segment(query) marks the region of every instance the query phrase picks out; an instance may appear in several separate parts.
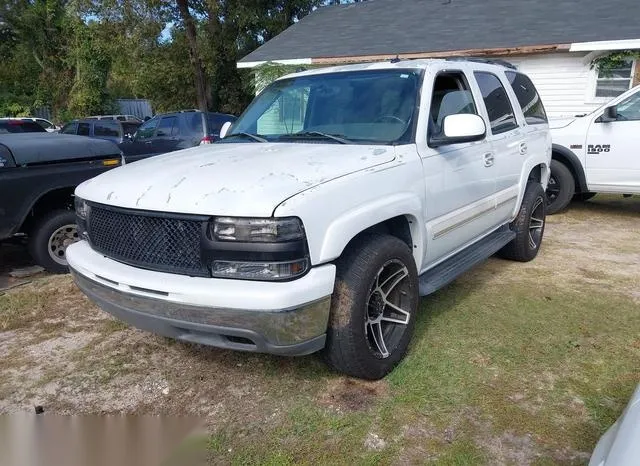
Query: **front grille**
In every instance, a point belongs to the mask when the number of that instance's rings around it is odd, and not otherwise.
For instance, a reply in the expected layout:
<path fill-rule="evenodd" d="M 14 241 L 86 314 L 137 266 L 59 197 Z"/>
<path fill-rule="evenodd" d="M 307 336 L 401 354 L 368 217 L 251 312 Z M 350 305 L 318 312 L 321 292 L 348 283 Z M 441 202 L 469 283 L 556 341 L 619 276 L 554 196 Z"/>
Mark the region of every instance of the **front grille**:
<path fill-rule="evenodd" d="M 200 242 L 204 220 L 200 218 L 195 219 L 184 216 L 168 217 L 164 214 L 98 206 L 94 204 L 91 208 L 88 221 L 88 234 L 92 247 L 97 251 L 112 259 L 145 269 L 196 276 L 209 276 L 208 268 L 202 263 Z"/>

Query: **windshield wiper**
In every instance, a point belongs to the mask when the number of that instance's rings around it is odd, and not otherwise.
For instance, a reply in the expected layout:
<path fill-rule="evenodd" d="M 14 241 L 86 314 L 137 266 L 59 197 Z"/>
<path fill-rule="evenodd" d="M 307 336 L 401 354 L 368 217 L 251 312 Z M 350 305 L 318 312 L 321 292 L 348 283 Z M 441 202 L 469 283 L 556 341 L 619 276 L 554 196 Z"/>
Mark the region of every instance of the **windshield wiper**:
<path fill-rule="evenodd" d="M 239 136 L 246 137 L 250 138 L 258 142 L 264 143 L 269 142 L 264 138 L 257 135 L 245 132 L 235 132 L 237 133 L 230 134 L 224 137 L 224 139 L 226 139 Z"/>
<path fill-rule="evenodd" d="M 336 135 L 322 132 L 318 131 L 304 131 L 285 135 L 283 136 L 287 137 L 307 137 L 311 136 L 320 137 L 333 140 L 341 144 L 348 144 L 352 142 L 346 138 L 345 138 L 340 135 Z"/>

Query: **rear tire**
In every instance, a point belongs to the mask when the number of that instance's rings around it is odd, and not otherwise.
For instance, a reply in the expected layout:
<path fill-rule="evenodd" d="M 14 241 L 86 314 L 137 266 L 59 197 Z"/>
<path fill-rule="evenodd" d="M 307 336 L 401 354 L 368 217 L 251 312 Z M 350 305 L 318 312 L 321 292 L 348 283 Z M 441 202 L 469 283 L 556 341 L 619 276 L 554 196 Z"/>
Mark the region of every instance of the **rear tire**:
<path fill-rule="evenodd" d="M 372 380 L 380 379 L 393 370 L 405 354 L 413 332 L 419 298 L 417 272 L 411 249 L 401 240 L 393 236 L 377 234 L 362 238 L 350 247 L 337 262 L 337 274 L 331 307 L 331 313 L 324 356 L 329 366 L 350 376 Z"/>
<path fill-rule="evenodd" d="M 547 214 L 551 215 L 561 211 L 569 204 L 575 192 L 575 180 L 571 172 L 567 166 L 561 162 L 556 160 L 552 160 L 550 166 L 550 177 L 546 192 L 547 196 Z"/>
<path fill-rule="evenodd" d="M 78 240 L 76 221 L 76 217 L 74 211 L 61 209 L 52 211 L 37 221 L 29 236 L 29 252 L 36 263 L 52 273 L 60 274 L 69 272 L 65 252 L 68 245 Z"/>
<path fill-rule="evenodd" d="M 546 206 L 546 198 L 545 193 L 541 185 L 535 182 L 530 182 L 526 189 L 518 215 L 511 225 L 511 229 L 516 232 L 516 237 L 508 244 L 499 251 L 499 256 L 508 259 L 522 262 L 526 262 L 530 261 L 536 257 L 542 241 L 545 226 Z"/>

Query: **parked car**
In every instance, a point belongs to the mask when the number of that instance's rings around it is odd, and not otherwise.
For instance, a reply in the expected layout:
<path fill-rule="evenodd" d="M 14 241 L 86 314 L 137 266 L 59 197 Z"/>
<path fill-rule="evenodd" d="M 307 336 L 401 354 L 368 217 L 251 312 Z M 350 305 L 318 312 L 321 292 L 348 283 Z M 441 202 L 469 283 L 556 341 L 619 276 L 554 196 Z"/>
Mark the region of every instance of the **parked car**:
<path fill-rule="evenodd" d="M 83 120 L 73 120 L 65 125 L 60 132 L 60 134 L 72 134 L 108 140 L 117 144 L 122 150 L 123 144 L 130 142 L 141 123 L 137 122 L 112 120 L 93 120 L 85 119 Z"/>
<path fill-rule="evenodd" d="M 32 121 L 28 120 L 9 118 L 2 118 L 0 121 L 0 134 L 15 133 L 42 133 L 47 132 L 44 127 L 37 123 Z"/>
<path fill-rule="evenodd" d="M 529 261 L 536 257 L 543 239 L 551 144 L 544 108 L 530 80 L 511 67 L 480 60 L 394 61 L 390 63 L 355 65 L 313 70 L 280 78 L 266 88 L 232 126 L 225 124 L 218 143 L 142 161 L 102 175 L 76 188 L 76 208 L 82 240 L 67 249 L 70 268 L 78 286 L 105 310 L 135 326 L 184 341 L 235 349 L 289 355 L 305 355 L 322 349 L 328 363 L 340 372 L 367 379 L 382 378 L 404 357 L 415 325 L 420 295 L 431 294 L 494 253 L 516 261 Z"/>
<path fill-rule="evenodd" d="M 73 207 L 73 191 L 78 184 L 121 164 L 120 149 L 110 141 L 93 140 L 77 136 L 52 134 L 46 132 L 40 126 L 41 132 L 25 134 L 7 134 L 2 132 L 2 126 L 8 124 L 0 120 L 0 242 L 18 234 L 27 235 L 29 250 L 35 262 L 51 272 L 60 273 L 67 271 L 65 251 L 67 246 L 78 238 Z M 21 125 L 38 125 L 34 122 L 20 121 Z"/>
<path fill-rule="evenodd" d="M 120 146 L 128 162 L 151 156 L 196 146 L 200 144 L 208 144 L 219 138 L 220 129 L 226 122 L 235 121 L 236 117 L 231 115 L 209 112 L 205 113 L 195 110 L 188 110 L 157 115 L 140 126 L 131 141 Z"/>
<path fill-rule="evenodd" d="M 553 145 L 553 155 L 551 167 L 551 175 L 547 193 L 549 200 L 548 213 L 555 213 L 567 207 L 572 199 L 586 200 L 598 193 L 640 194 L 640 159 L 637 152 L 640 145 L 640 86 L 637 86 L 587 115 L 580 117 L 560 119 L 551 122 Z"/>
<path fill-rule="evenodd" d="M 126 121 L 142 123 L 142 119 L 134 115 L 126 114 L 120 114 L 118 115 L 103 115 L 91 116 L 84 118 L 90 120 L 109 120 Z"/>
<path fill-rule="evenodd" d="M 620 417 L 607 431 L 599 440 L 589 462 L 589 466 L 637 466 L 640 455 L 640 384 L 636 389 L 631 399 Z"/>
<path fill-rule="evenodd" d="M 17 117 L 15 118 L 1 118 L 0 120 L 9 119 L 17 119 L 25 121 L 32 121 L 37 123 L 41 126 L 48 132 L 57 132 L 61 128 L 57 126 L 47 119 L 35 117 Z"/>

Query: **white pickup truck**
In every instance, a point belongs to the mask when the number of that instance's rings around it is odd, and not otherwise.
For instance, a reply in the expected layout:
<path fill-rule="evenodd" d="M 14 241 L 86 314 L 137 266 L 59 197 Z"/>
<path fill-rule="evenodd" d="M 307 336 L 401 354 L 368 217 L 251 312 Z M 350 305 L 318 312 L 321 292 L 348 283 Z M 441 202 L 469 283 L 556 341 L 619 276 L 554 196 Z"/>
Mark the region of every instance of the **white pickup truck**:
<path fill-rule="evenodd" d="M 564 209 L 573 199 L 586 200 L 598 193 L 640 194 L 640 86 L 637 86 L 589 114 L 580 117 L 551 120 L 553 147 L 550 178 L 547 193 L 549 201 L 547 213 L 552 214 Z"/>
<path fill-rule="evenodd" d="M 216 144 L 181 151 L 127 165 L 80 185 L 76 191 L 76 209 L 81 240 L 67 249 L 68 263 L 78 286 L 103 309 L 137 327 L 184 341 L 232 349 L 298 356 L 322 350 L 330 366 L 355 377 L 377 379 L 388 373 L 405 355 L 415 323 L 420 295 L 430 294 L 494 253 L 519 261 L 533 260 L 539 250 L 545 226 L 545 193 L 551 156 L 551 143 L 545 111 L 531 80 L 510 67 L 480 60 L 427 60 L 388 62 L 313 70 L 281 78 L 266 88 Z"/>

